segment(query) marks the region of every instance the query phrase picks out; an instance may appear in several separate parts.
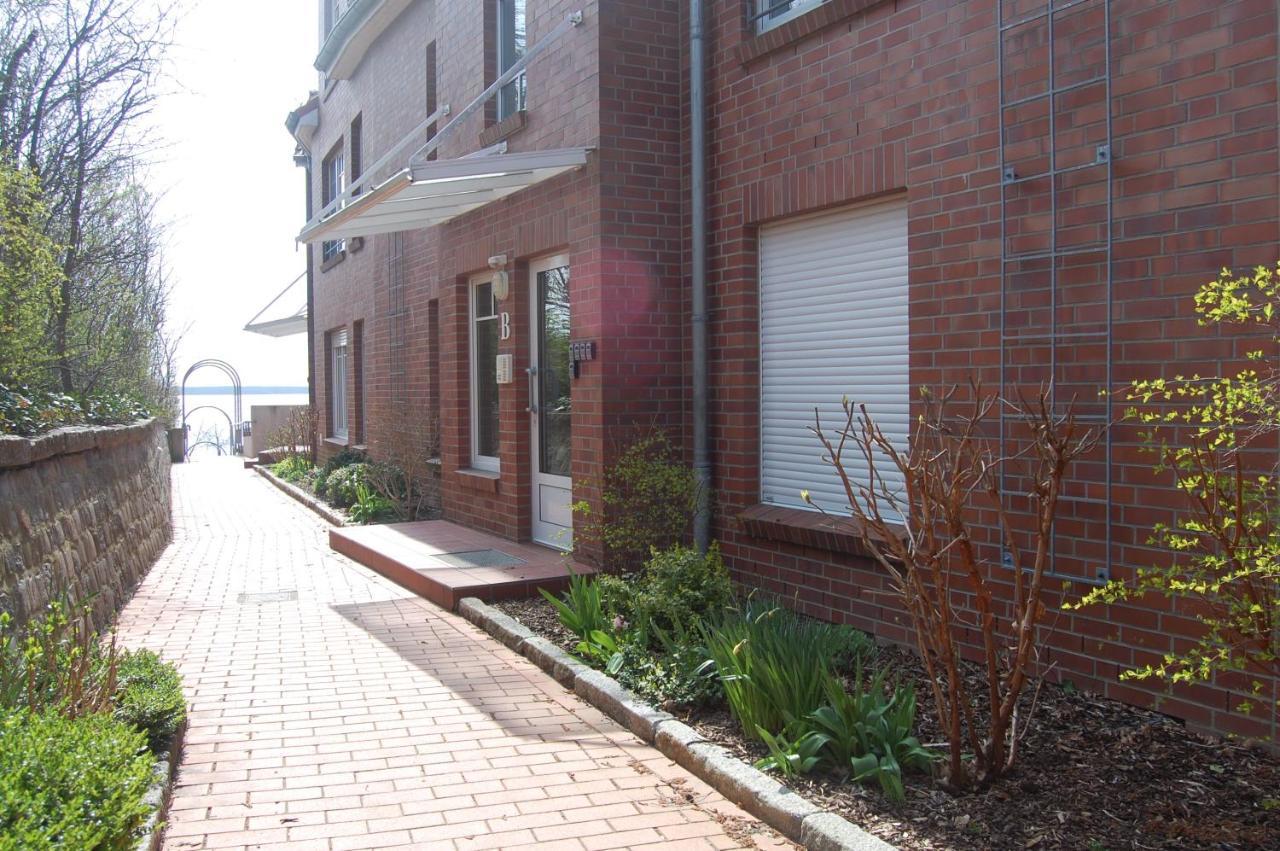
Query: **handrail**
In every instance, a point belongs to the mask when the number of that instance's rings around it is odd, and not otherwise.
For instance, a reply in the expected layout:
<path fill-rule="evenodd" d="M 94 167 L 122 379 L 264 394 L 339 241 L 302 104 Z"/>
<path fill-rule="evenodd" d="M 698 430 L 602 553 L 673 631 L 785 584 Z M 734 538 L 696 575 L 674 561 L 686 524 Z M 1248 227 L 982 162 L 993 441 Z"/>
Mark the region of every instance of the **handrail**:
<path fill-rule="evenodd" d="M 556 39 L 566 31 L 583 24 L 583 12 L 577 11 L 570 14 L 492 83 L 409 157 L 409 166 L 435 151 L 448 133 L 492 97 L 504 86 L 524 71 L 526 67 Z M 450 105 L 444 104 L 416 126 L 371 166 L 364 170 L 363 174 L 307 222 L 301 232 L 306 231 L 344 207 L 353 198 L 362 191 L 375 174 L 404 149 L 411 140 L 442 117 L 450 115 Z"/>

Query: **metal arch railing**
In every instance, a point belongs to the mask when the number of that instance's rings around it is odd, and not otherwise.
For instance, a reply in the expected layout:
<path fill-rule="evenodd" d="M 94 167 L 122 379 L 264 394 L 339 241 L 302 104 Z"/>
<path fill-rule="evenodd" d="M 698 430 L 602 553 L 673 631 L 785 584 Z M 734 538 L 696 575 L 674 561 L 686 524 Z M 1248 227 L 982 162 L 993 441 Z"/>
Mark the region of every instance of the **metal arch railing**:
<path fill-rule="evenodd" d="M 220 407 L 213 405 L 199 405 L 185 412 L 183 421 L 184 437 L 187 424 L 186 417 L 201 410 L 213 410 L 223 415 L 227 422 L 229 430 L 229 437 L 234 445 L 234 436 L 238 431 L 237 424 L 233 423 L 230 415 Z M 184 456 L 189 458 L 191 450 L 199 445 L 210 443 L 211 441 L 204 440 L 198 441 L 185 449 Z"/>
<path fill-rule="evenodd" d="M 224 360 L 211 358 L 199 361 L 188 368 L 183 377 L 181 387 L 182 425 L 184 436 L 184 458 L 190 450 L 186 447 L 187 420 L 188 414 L 203 408 L 215 408 L 228 416 L 228 420 L 232 423 L 229 438 L 231 445 L 230 449 L 233 454 L 242 450 L 241 424 L 243 420 L 242 401 L 242 383 L 238 371 L 230 364 Z M 186 393 L 188 380 L 193 373 L 202 368 L 214 368 L 223 372 L 231 382 L 233 399 L 233 414 L 229 415 L 216 406 L 210 405 L 199 406 L 188 411 Z"/>

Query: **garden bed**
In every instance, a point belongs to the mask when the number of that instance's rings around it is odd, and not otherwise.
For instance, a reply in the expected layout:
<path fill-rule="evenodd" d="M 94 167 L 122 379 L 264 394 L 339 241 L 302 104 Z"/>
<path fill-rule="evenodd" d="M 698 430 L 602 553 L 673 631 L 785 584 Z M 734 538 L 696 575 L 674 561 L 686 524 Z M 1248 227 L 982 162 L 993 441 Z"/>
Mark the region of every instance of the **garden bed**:
<path fill-rule="evenodd" d="M 833 811 L 901 849 L 1022 849 L 1027 848 L 1134 849 L 1272 849 L 1280 847 L 1280 759 L 1261 749 L 1202 737 L 1167 717 L 1065 687 L 1047 684 L 1027 690 L 1024 713 L 1035 698 L 1033 722 L 1014 771 L 988 790 L 953 796 L 922 774 L 906 775 L 906 802 L 895 806 L 877 790 L 818 775 L 786 778 L 787 785 L 824 809 Z M 724 704 L 689 710 L 669 703 L 661 707 L 682 718 L 699 733 L 750 763 L 768 754 L 763 746 L 745 739 Z M 887 667 L 899 681 L 914 683 L 921 702 L 917 735 L 926 744 L 942 741 L 941 732 L 929 714 L 924 671 L 911 653 L 895 647 L 877 647 L 871 667 Z M 561 625 L 555 610 L 542 599 L 501 602 L 495 606 L 572 653 L 579 639 Z"/>

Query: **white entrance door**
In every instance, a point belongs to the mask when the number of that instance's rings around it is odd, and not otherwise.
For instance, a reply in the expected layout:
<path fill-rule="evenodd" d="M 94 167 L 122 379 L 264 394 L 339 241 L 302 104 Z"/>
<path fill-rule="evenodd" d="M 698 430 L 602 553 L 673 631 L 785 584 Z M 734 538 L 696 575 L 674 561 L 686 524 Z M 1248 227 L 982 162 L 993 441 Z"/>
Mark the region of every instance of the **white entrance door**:
<path fill-rule="evenodd" d="M 533 262 L 530 269 L 532 319 L 530 386 L 530 407 L 532 438 L 532 537 L 538 542 L 567 550 L 572 546 L 571 421 L 571 392 L 569 270 L 567 257 L 562 255 Z"/>

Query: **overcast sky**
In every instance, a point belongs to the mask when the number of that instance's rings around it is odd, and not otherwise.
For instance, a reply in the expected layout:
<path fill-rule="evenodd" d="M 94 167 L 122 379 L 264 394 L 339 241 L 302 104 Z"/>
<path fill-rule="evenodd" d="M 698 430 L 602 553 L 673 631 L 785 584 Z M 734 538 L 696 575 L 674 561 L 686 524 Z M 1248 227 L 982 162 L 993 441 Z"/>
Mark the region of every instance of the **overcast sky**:
<path fill-rule="evenodd" d="M 303 171 L 292 164 L 293 143 L 284 127 L 285 116 L 318 84 L 313 64 L 317 41 L 316 0 L 184 0 L 161 99 L 154 114 L 155 132 L 163 144 L 154 155 L 148 183 L 161 196 L 160 214 L 169 227 L 166 258 L 174 283 L 169 319 L 174 329 L 187 328 L 178 359 L 179 377 L 195 360 L 220 357 L 236 367 L 245 385 L 306 385 L 306 335 L 275 339 L 242 331 L 244 325 L 305 268 L 305 254 L 292 239 L 304 223 Z M 192 375 L 191 386 L 225 384 L 219 372 L 205 369 Z M 306 298 L 300 284 L 297 298 Z"/>

